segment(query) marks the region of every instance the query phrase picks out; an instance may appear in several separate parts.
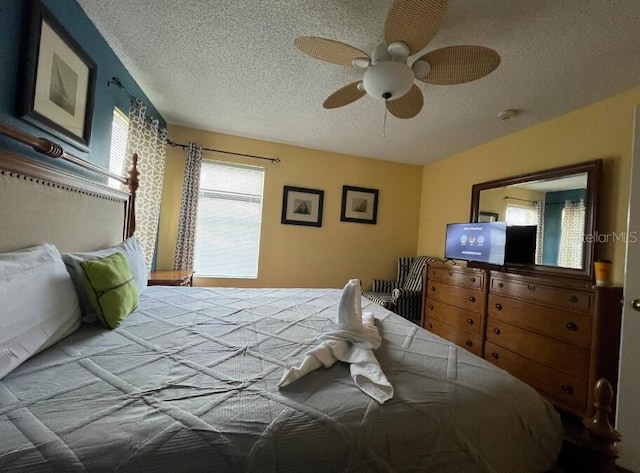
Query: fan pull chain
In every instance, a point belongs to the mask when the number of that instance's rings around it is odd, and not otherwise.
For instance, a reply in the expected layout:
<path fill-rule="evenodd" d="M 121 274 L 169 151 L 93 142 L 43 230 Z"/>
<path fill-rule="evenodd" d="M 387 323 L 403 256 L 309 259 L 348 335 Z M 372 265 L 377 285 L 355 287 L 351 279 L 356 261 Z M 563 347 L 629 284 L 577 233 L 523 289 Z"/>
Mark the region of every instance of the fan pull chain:
<path fill-rule="evenodd" d="M 386 106 L 386 98 L 385 100 L 385 109 L 383 123 L 383 132 L 382 137 L 385 138 L 386 138 L 386 126 L 387 114 L 388 110 Z"/>

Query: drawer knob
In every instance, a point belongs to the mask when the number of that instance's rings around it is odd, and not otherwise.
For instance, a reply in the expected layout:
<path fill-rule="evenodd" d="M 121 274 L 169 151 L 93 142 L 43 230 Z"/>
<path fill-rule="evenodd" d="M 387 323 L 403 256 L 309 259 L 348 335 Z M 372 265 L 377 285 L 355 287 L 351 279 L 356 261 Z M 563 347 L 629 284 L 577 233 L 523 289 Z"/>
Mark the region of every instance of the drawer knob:
<path fill-rule="evenodd" d="M 466 340 L 466 342 L 465 342 L 467 346 L 471 347 L 473 346 L 473 342 L 470 340 Z"/>
<path fill-rule="evenodd" d="M 431 286 L 431 290 L 434 291 L 436 290 L 435 286 Z"/>
<path fill-rule="evenodd" d="M 501 288 L 505 287 L 504 286 L 504 285 L 501 281 L 499 284 L 498 282 L 498 287 Z"/>
<path fill-rule="evenodd" d="M 496 309 L 498 310 L 502 310 L 502 305 L 500 303 L 496 303 L 495 306 Z"/>
<path fill-rule="evenodd" d="M 477 282 L 476 281 L 476 278 L 474 277 L 473 277 L 469 280 L 473 283 Z"/>
<path fill-rule="evenodd" d="M 534 292 L 536 290 L 536 286 L 531 284 L 530 283 L 527 287 L 529 291 Z"/>
<path fill-rule="evenodd" d="M 492 352 L 491 355 L 492 358 L 497 360 L 498 358 L 499 360 L 499 356 L 498 353 L 494 352 Z"/>
<path fill-rule="evenodd" d="M 572 296 L 571 296 L 569 300 L 573 303 L 577 303 L 578 301 L 578 297 L 574 295 Z"/>
<path fill-rule="evenodd" d="M 567 384 L 563 384 L 561 387 L 562 391 L 567 394 L 572 395 L 574 392 L 574 390 L 572 386 Z"/>
<path fill-rule="evenodd" d="M 569 322 L 566 324 L 566 328 L 570 331 L 577 331 L 578 329 L 578 325 L 573 322 Z"/>
<path fill-rule="evenodd" d="M 474 322 L 473 319 L 469 318 L 467 319 L 466 320 L 466 321 L 469 325 L 473 325 Z"/>
<path fill-rule="evenodd" d="M 434 328 L 433 327 L 432 323 L 428 323 L 428 328 L 430 329 Z"/>
<path fill-rule="evenodd" d="M 434 310 L 434 306 L 431 304 L 430 303 L 429 308 L 430 310 Z"/>
<path fill-rule="evenodd" d="M 473 303 L 476 302 L 476 298 L 474 296 L 470 296 L 469 299 L 469 301 Z"/>
<path fill-rule="evenodd" d="M 498 328 L 494 328 L 493 330 L 496 335 L 500 335 L 501 334 L 501 330 Z"/>

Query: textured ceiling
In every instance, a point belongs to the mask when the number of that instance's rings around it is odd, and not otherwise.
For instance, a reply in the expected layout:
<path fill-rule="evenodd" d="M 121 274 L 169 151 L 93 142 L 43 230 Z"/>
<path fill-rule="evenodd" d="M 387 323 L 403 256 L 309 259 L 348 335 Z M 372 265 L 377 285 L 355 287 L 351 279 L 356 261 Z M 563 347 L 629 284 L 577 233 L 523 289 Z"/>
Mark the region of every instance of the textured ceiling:
<path fill-rule="evenodd" d="M 315 60 L 299 52 L 292 43 L 296 36 L 318 36 L 339 40 L 370 53 L 382 39 L 385 19 L 391 0 L 78 0 L 84 10 L 168 123 L 312 148 L 418 165 L 437 160 L 560 115 L 640 84 L 640 0 L 451 0 L 442 28 L 424 51 L 460 44 L 484 45 L 499 52 L 503 62 L 491 75 L 469 84 L 438 86 L 416 82 L 425 95 L 425 107 L 414 119 L 402 120 L 388 116 L 383 137 L 384 104 L 367 96 L 341 109 L 323 110 L 323 100 L 339 88 L 362 77 L 362 71 Z M 507 107 L 520 111 L 511 121 L 498 121 L 496 114 Z"/>

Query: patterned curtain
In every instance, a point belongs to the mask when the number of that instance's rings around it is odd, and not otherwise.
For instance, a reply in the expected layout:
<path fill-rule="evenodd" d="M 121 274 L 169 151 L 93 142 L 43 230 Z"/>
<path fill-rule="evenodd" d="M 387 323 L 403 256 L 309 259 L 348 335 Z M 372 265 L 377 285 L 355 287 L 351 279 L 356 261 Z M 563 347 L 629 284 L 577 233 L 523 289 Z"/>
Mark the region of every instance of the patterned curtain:
<path fill-rule="evenodd" d="M 535 264 L 542 264 L 543 248 L 544 222 L 544 210 L 545 206 L 544 202 L 538 201 L 534 203 L 534 209 L 536 213 L 537 221 L 536 247 L 535 258 Z"/>
<path fill-rule="evenodd" d="M 131 158 L 134 152 L 138 154 L 139 187 L 136 197 L 136 236 L 143 247 L 147 267 L 151 268 L 156 244 L 165 164 L 166 142 L 166 129 L 160 129 L 158 120 L 147 115 L 145 105 L 139 100 L 131 105 L 129 112 L 129 122 L 126 170 L 131 164 Z"/>
<path fill-rule="evenodd" d="M 558 261 L 558 266 L 578 269 L 582 267 L 582 259 L 583 245 L 575 243 L 581 243 L 584 238 L 584 226 L 586 213 L 585 209 L 584 200 L 578 201 L 567 201 L 562 212 L 561 234 Z"/>
<path fill-rule="evenodd" d="M 193 269 L 194 249 L 199 194 L 200 174 L 202 158 L 202 150 L 200 145 L 190 142 L 186 162 L 183 184 L 182 196 L 177 236 L 177 241 L 174 262 L 174 269 L 179 270 Z"/>

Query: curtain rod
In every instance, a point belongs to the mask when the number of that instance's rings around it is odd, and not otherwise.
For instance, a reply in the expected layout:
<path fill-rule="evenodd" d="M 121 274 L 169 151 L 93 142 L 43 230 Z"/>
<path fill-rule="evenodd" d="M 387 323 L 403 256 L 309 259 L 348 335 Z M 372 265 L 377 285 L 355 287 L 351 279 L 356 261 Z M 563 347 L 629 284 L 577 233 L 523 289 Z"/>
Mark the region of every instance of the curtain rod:
<path fill-rule="evenodd" d="M 207 151 L 226 154 L 239 156 L 270 161 L 270 162 L 275 163 L 279 163 L 282 161 L 278 158 L 272 158 L 253 155 L 249 154 L 239 153 L 221 150 L 210 148 L 205 147 L 201 147 L 202 151 Z M 167 144 L 173 147 L 178 147 L 184 149 L 189 148 L 189 145 L 177 143 L 167 138 Z"/>
<path fill-rule="evenodd" d="M 540 201 L 536 201 L 525 199 L 508 196 L 505 196 L 504 199 L 505 200 L 507 199 L 516 200 L 533 203 L 540 203 Z"/>
<path fill-rule="evenodd" d="M 135 96 L 130 93 L 124 86 L 121 81 L 117 76 L 113 76 L 107 83 L 107 87 L 110 87 L 112 84 L 117 87 L 125 93 L 129 99 L 131 104 L 135 106 L 138 103 L 145 104 L 142 100 Z M 145 121 L 153 125 L 154 123 L 154 118 L 150 116 L 145 113 Z"/>
<path fill-rule="evenodd" d="M 278 158 L 271 158 L 227 151 L 203 147 L 202 150 L 207 151 L 227 154 L 269 161 L 273 163 L 279 163 L 282 161 Z M 121 81 L 117 76 L 113 76 L 107 83 L 108 88 L 112 84 L 120 89 L 129 97 L 130 101 L 134 103 L 142 101 L 130 93 L 124 86 Z M 189 146 L 184 144 L 177 143 L 167 139 L 167 144 L 173 147 L 179 147 L 186 150 Z"/>
<path fill-rule="evenodd" d="M 579 199 L 567 200 L 556 202 L 549 202 L 535 201 L 519 198 L 508 196 L 504 196 L 504 200 L 508 199 L 512 200 L 516 200 L 528 202 L 533 203 L 543 203 L 546 205 L 557 205 L 564 204 L 567 202 L 575 203 L 584 202 L 584 199 Z"/>
<path fill-rule="evenodd" d="M 107 87 L 110 87 L 112 83 L 114 85 L 120 89 L 127 95 L 131 102 L 135 103 L 136 102 L 143 102 L 135 96 L 130 93 L 124 86 L 118 76 L 113 76 L 107 83 Z"/>

